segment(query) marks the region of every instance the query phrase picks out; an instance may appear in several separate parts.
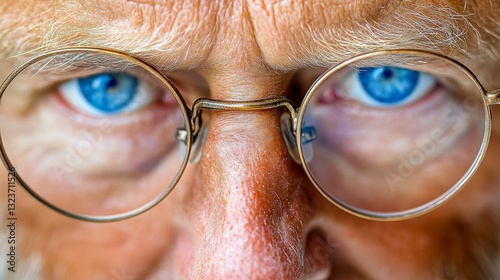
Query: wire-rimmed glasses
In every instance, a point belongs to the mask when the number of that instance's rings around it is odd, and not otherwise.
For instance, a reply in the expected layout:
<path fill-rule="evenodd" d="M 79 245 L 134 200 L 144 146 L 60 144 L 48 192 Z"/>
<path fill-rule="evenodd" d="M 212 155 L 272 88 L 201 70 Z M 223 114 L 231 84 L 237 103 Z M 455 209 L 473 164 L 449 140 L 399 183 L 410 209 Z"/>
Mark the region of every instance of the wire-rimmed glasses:
<path fill-rule="evenodd" d="M 35 55 L 15 69 L 0 87 L 0 147 L 3 162 L 8 169 L 15 168 L 18 183 L 38 200 L 53 209 L 72 218 L 97 222 L 116 221 L 143 213 L 163 200 L 177 184 L 189 161 L 200 156 L 207 127 L 201 117 L 205 110 L 253 110 L 282 109 L 281 126 L 283 137 L 292 158 L 303 167 L 311 182 L 330 202 L 355 215 L 373 220 L 400 220 L 423 214 L 444 203 L 466 184 L 477 169 L 486 152 L 491 128 L 490 106 L 498 102 L 500 92 L 485 90 L 471 71 L 457 61 L 435 53 L 416 50 L 396 50 L 378 51 L 360 55 L 334 66 L 317 79 L 305 94 L 301 105 L 297 109 L 287 97 L 278 96 L 254 101 L 229 101 L 200 98 L 189 109 L 176 83 L 161 72 L 138 58 L 118 51 L 91 47 L 70 47 Z"/>

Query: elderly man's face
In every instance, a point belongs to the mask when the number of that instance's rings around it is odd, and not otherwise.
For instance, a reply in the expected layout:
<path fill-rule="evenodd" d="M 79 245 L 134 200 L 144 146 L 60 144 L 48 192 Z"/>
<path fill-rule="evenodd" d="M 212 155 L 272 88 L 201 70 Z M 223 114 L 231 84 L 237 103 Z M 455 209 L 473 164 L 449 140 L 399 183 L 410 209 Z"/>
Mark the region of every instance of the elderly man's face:
<path fill-rule="evenodd" d="M 370 221 L 348 214 L 332 204 L 316 190 L 301 167 L 292 160 L 281 135 L 279 110 L 255 111 L 211 111 L 201 159 L 188 166 L 172 193 L 152 210 L 131 219 L 110 223 L 93 223 L 74 220 L 54 212 L 18 188 L 16 203 L 17 226 L 16 231 L 17 266 L 15 273 L 7 271 L 6 247 L 2 247 L 1 279 L 371 279 L 497 279 L 500 274 L 498 263 L 500 250 L 498 201 L 500 197 L 495 155 L 499 150 L 498 128 L 500 121 L 493 111 L 493 129 L 488 153 L 481 167 L 463 191 L 442 207 L 424 216 L 399 222 Z M 309 86 L 325 69 L 356 54 L 380 49 L 417 48 L 443 53 L 460 61 L 473 70 L 487 89 L 500 88 L 500 1 L 482 1 L 271 1 L 170 1 L 166 0 L 22 1 L 0 2 L 0 75 L 2 79 L 30 54 L 65 46 L 93 46 L 117 49 L 140 57 L 159 69 L 177 85 L 189 105 L 200 96 L 223 100 L 254 100 L 283 94 L 299 104 Z M 155 187 L 162 184 L 147 177 L 167 171 L 155 156 L 164 144 L 150 141 L 153 136 L 159 137 L 157 126 L 143 125 L 140 118 L 124 116 L 112 136 L 129 143 L 103 151 L 93 158 L 119 158 L 150 171 L 131 174 L 123 183 Z M 46 127 L 23 110 L 2 108 L 2 121 L 17 129 L 20 150 L 37 158 L 35 151 L 46 149 L 44 142 L 35 149 L 29 146 L 37 127 Z M 60 98 L 45 102 L 41 99 L 31 104 L 60 132 L 58 138 L 71 137 L 61 132 L 78 110 Z M 444 178 L 454 169 L 444 163 L 433 167 Z M 357 154 L 360 141 L 353 139 L 344 146 L 350 153 Z M 439 188 L 439 180 L 421 177 L 419 184 Z M 7 173 L 4 169 L 2 179 L 2 206 L 6 200 Z M 46 170 L 39 158 L 31 162 L 34 173 Z M 343 124 L 354 124 L 360 116 L 353 114 Z M 95 178 L 82 183 L 87 188 L 98 185 Z M 40 187 L 49 190 L 51 180 L 38 181 Z M 93 201 L 65 201 L 68 205 L 89 204 Z M 71 189 L 79 177 L 76 173 L 67 183 Z M 366 130 L 378 129 L 366 118 Z M 372 146 L 373 151 L 383 151 L 383 146 Z M 352 180 L 352 189 L 356 189 L 359 180 Z M 161 128 L 162 119 L 153 119 Z M 101 187 L 108 181 L 98 181 Z M 8 239 L 3 235 L 1 245 Z"/>

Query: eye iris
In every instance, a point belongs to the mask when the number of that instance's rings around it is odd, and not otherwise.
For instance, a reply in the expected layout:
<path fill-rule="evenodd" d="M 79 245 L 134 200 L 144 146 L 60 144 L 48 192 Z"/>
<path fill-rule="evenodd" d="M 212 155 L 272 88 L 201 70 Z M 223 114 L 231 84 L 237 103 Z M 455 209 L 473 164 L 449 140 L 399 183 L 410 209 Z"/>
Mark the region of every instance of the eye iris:
<path fill-rule="evenodd" d="M 359 79 L 364 89 L 371 97 L 380 102 L 391 104 L 393 103 L 397 103 L 404 100 L 410 96 L 417 86 L 420 73 L 416 71 L 395 67 L 388 67 L 361 68 L 359 74 Z"/>
<path fill-rule="evenodd" d="M 104 74 L 100 74 L 78 79 L 78 85 L 83 95 L 88 102 L 97 109 L 110 113 L 116 112 L 125 108 L 133 101 L 137 94 L 138 79 L 126 73 L 106 73 Z"/>

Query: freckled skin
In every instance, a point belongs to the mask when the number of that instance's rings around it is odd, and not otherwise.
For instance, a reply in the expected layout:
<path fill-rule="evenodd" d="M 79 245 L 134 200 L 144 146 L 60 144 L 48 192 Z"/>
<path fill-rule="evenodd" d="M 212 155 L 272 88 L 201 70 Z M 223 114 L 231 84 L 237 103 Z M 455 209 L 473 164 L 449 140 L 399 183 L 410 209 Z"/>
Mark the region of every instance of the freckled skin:
<path fill-rule="evenodd" d="M 18 236 L 18 254 L 20 259 L 35 255 L 41 256 L 44 279 L 447 279 L 496 279 L 489 272 L 500 249 L 500 241 L 497 235 L 500 218 L 496 210 L 500 197 L 496 167 L 498 163 L 500 118 L 495 107 L 493 118 L 493 131 L 488 153 L 481 167 L 467 187 L 448 203 L 427 215 L 401 222 L 380 222 L 365 220 L 346 213 L 328 202 L 314 187 L 301 167 L 290 158 L 279 129 L 280 110 L 266 110 L 255 112 L 212 112 L 201 161 L 188 166 L 175 189 L 165 200 L 151 210 L 137 217 L 115 223 L 90 223 L 73 220 L 53 212 L 18 188 L 17 196 Z M 308 56 L 299 47 L 314 50 L 316 46 L 300 23 L 307 22 L 320 30 L 342 22 L 356 26 L 356 15 L 366 16 L 369 20 L 383 20 L 383 13 L 371 15 L 372 6 L 384 6 L 383 1 L 367 1 L 332 4 L 331 9 L 324 9 L 329 3 L 255 1 L 246 4 L 185 1 L 185 7 L 174 1 L 110 1 L 98 2 L 94 8 L 88 1 L 77 7 L 102 15 L 92 26 L 103 25 L 99 21 L 113 20 L 119 26 L 120 20 L 129 18 L 127 33 L 148 38 L 161 21 L 167 18 L 167 23 L 158 30 L 167 34 L 172 29 L 181 30 L 176 39 L 189 41 L 190 59 L 184 57 L 185 48 L 162 49 L 155 54 L 156 59 L 162 55 L 164 64 L 172 63 L 175 56 L 178 69 L 193 68 L 209 89 L 201 95 L 224 100 L 253 100 L 287 93 L 294 73 L 306 66 L 288 57 Z M 64 18 L 64 2 L 51 2 L 54 8 L 45 13 L 36 13 L 45 9 L 44 5 L 27 1 L 7 1 L 0 5 L 0 17 L 5 22 L 20 25 L 20 21 L 6 18 L 22 11 L 37 19 L 32 22 L 45 22 L 43 17 L 54 15 Z M 499 67 L 499 61 L 490 61 L 483 66 L 472 65 L 479 75 Z M 498 13 L 499 8 L 486 6 L 479 9 L 481 20 Z M 44 29 L 34 26 L 33 39 L 37 43 L 46 36 Z M 67 30 L 61 30 L 65 35 L 80 24 L 92 24 L 82 16 L 80 23 L 71 22 Z M 456 8 L 465 6 L 461 1 L 441 1 L 441 5 Z M 5 39 L 13 41 L 23 36 L 23 30 L 17 29 Z M 9 71 L 16 63 L 5 59 L 7 50 L 0 56 Z M 485 33 L 484 39 L 498 45 L 498 39 Z M 9 72 L 2 69 L 0 77 L 5 77 Z M 186 99 L 191 101 L 197 97 L 186 94 Z M 106 9 L 110 4 L 116 8 L 111 12 Z M 7 172 L 3 169 L 1 178 L 7 178 Z M 393 0 L 384 4 L 391 8 Z M 468 6 L 480 7 L 474 2 Z M 55 43 L 51 47 L 65 44 Z"/>

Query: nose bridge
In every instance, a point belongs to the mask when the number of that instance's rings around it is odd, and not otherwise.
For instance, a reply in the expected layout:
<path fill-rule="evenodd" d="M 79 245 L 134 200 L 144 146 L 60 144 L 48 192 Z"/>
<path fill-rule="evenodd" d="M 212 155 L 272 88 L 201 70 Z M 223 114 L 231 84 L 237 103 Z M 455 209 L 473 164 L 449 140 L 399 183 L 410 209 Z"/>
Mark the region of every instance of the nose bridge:
<path fill-rule="evenodd" d="M 304 266 L 302 233 L 309 214 L 307 199 L 301 184 L 299 167 L 292 162 L 288 156 L 279 129 L 279 115 L 275 109 L 255 112 L 225 111 L 216 110 L 212 113 L 202 159 L 199 164 L 201 170 L 202 192 L 213 210 L 208 214 L 204 213 L 206 225 L 202 227 L 202 239 L 200 246 L 203 252 L 198 251 L 198 261 L 195 266 L 197 271 L 204 271 L 206 277 L 233 277 L 237 275 L 250 276 L 254 279 L 295 278 Z M 232 262 L 223 261 L 231 258 Z"/>
<path fill-rule="evenodd" d="M 270 171 L 287 166 L 282 166 L 276 165 L 274 161 L 278 161 L 283 163 L 287 162 L 287 156 L 283 141 L 281 137 L 279 121 L 281 113 L 277 110 L 267 110 L 255 112 L 238 112 L 241 110 L 216 110 L 211 114 L 209 127 L 205 145 L 204 157 L 208 160 L 214 157 L 220 157 L 218 164 L 223 165 L 227 162 L 232 162 L 232 167 L 237 168 L 244 167 L 248 170 L 245 174 L 256 168 L 259 169 L 265 167 Z"/>

